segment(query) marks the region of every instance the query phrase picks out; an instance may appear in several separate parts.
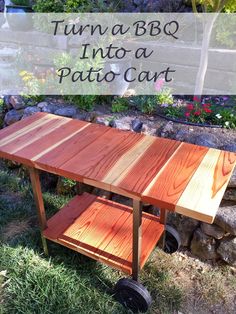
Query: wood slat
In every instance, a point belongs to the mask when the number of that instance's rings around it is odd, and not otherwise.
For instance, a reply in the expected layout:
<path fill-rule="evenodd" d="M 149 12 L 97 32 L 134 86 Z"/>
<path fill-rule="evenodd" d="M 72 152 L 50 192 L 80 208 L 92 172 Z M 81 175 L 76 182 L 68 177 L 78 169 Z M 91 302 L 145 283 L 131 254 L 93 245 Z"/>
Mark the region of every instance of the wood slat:
<path fill-rule="evenodd" d="M 179 142 L 109 128 L 104 126 L 57 116 L 45 113 L 37 113 L 0 131 L 0 157 L 20 162 L 26 165 L 47 171 L 102 188 L 167 209 L 176 211 L 204 221 L 212 221 L 216 212 L 218 204 L 229 180 L 236 162 L 235 154 Z M 193 191 L 197 189 L 201 192 L 202 196 L 196 196 Z M 205 190 L 205 182 L 200 179 L 204 177 L 208 178 Z M 207 204 L 212 210 L 207 210 L 203 203 Z"/>
<path fill-rule="evenodd" d="M 128 171 L 129 167 L 143 155 L 150 146 L 154 143 L 155 139 L 154 137 L 143 137 L 132 147 L 124 154 L 120 156 L 117 160 L 114 165 L 111 169 L 102 180 L 104 183 L 111 184 L 114 186 L 118 185 L 117 184 Z"/>
<path fill-rule="evenodd" d="M 98 138 L 90 145 L 77 154 L 67 162 L 60 167 L 66 175 L 76 174 L 80 178 L 87 179 L 91 178 L 92 180 L 102 183 L 102 180 L 106 175 L 113 167 L 118 159 L 134 146 L 135 144 L 143 138 L 143 136 L 139 134 L 134 133 L 130 133 L 119 130 L 112 129 L 108 129 L 102 136 Z M 107 189 L 111 188 L 107 184 Z"/>
<path fill-rule="evenodd" d="M 90 204 L 96 200 L 96 196 L 86 193 L 85 193 L 81 196 L 76 196 L 66 205 L 47 221 L 47 228 L 44 232 L 44 236 L 49 239 L 54 240 L 58 238 L 64 232 L 70 227 L 77 218 L 80 215 L 88 208 Z"/>
<path fill-rule="evenodd" d="M 142 197 L 143 201 L 164 208 L 171 210 L 175 210 L 175 205 L 195 172 L 198 168 L 209 149 L 208 148 L 185 143 L 183 143 L 175 152 L 169 160 L 162 169 L 153 180 L 143 193 Z"/>
<path fill-rule="evenodd" d="M 36 160 L 45 155 L 68 140 L 72 137 L 80 132 L 85 128 L 91 124 L 83 121 L 73 120 L 69 119 L 71 120 L 65 124 L 61 125 L 60 127 L 55 129 L 48 134 L 43 136 L 39 139 L 28 145 L 21 150 L 17 151 L 17 155 L 25 161 L 23 162 L 30 161 L 34 166 Z"/>
<path fill-rule="evenodd" d="M 58 116 L 58 119 L 49 120 L 46 124 L 40 125 L 29 131 L 23 135 L 20 136 L 6 144 L 1 146 L 1 150 L 13 155 L 24 148 L 31 144 L 40 139 L 45 135 L 49 135 L 52 130 L 57 129 L 57 133 L 59 127 L 71 121 L 67 118 L 59 118 Z"/>
<path fill-rule="evenodd" d="M 134 160 L 134 163 L 130 165 L 127 171 L 118 177 L 117 179 L 111 183 L 116 186 L 117 190 L 121 192 L 121 190 L 131 191 L 137 195 L 141 195 L 141 194 L 168 161 L 169 159 L 174 153 L 181 143 L 177 141 L 170 140 L 162 138 L 155 138 L 155 140 L 150 147 Z"/>
<path fill-rule="evenodd" d="M 76 196 L 68 205 L 63 208 L 49 220 L 48 227 L 44 232 L 45 237 L 95 259 L 103 262 L 111 266 L 122 270 L 129 274 L 132 274 L 132 266 L 131 262 L 125 259 L 132 254 L 132 208 L 101 198 L 90 195 L 86 193 L 81 196 Z M 143 241 L 149 245 L 143 247 L 142 259 L 141 264 L 144 265 L 144 259 L 146 260 L 159 239 L 165 227 L 160 224 L 158 219 L 144 212 L 143 217 Z M 152 235 L 156 232 L 155 236 Z"/>
<path fill-rule="evenodd" d="M 18 131 L 22 131 L 23 128 L 25 128 L 34 122 L 48 115 L 45 113 L 41 113 L 41 112 L 30 116 L 22 120 L 18 121 L 11 125 L 3 129 L 1 129 L 0 134 L 0 140 L 1 140 L 9 136 L 11 136 L 16 132 Z"/>
<path fill-rule="evenodd" d="M 175 211 L 184 215 L 210 223 L 212 223 L 217 211 L 234 167 L 233 166 L 236 160 L 236 154 L 234 153 L 225 152 L 214 149 L 209 149 L 208 153 L 205 156 L 200 165 L 182 194 L 175 207 Z"/>
<path fill-rule="evenodd" d="M 18 128 L 14 131 L 16 132 L 12 132 L 7 135 L 3 136 L 4 132 L 1 132 L 0 148 L 1 147 L 4 145 L 8 144 L 14 140 L 26 134 L 30 131 L 34 129 L 39 126 L 42 126 L 46 124 L 50 121 L 56 119 L 58 119 L 57 116 L 53 115 L 35 115 L 33 116 L 34 120 L 29 124 L 23 120 L 19 121 L 23 123 L 18 123 L 17 126 Z M 29 119 L 24 119 L 27 120 Z M 22 124 L 22 128 L 21 126 Z"/>
<path fill-rule="evenodd" d="M 96 143 L 99 137 L 108 132 L 111 129 L 104 128 L 100 125 L 96 124 L 90 124 L 85 128 L 78 132 L 73 136 L 68 139 L 48 152 L 39 157 L 40 158 L 35 157 L 34 160 L 36 165 L 43 169 L 50 171 L 58 172 L 62 175 L 66 176 L 67 175 L 62 166 L 68 161 L 69 162 L 75 158 L 80 155 L 80 154 L 85 148 L 91 144 L 93 148 L 93 143 Z M 77 161 L 74 161 L 74 165 L 76 168 L 76 163 L 81 163 L 82 161 L 78 159 Z M 80 174 L 77 179 L 81 179 Z"/>

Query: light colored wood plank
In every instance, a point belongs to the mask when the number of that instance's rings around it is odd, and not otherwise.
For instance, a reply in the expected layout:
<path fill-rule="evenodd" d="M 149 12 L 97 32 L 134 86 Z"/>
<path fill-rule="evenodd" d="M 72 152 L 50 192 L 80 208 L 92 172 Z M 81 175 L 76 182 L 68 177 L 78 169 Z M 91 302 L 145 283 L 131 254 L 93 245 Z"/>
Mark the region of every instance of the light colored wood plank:
<path fill-rule="evenodd" d="M 150 136 L 151 137 L 146 137 L 140 138 L 140 140 L 124 154 L 119 158 L 110 170 L 101 181 L 107 184 L 112 184 L 114 188 L 121 180 L 126 176 L 129 169 L 130 165 L 137 161 L 155 141 L 155 138 Z"/>
<path fill-rule="evenodd" d="M 8 144 L 14 140 L 26 134 L 37 127 L 42 126 L 46 124 L 50 121 L 56 119 L 58 119 L 58 117 L 54 115 L 43 115 L 41 118 L 41 114 L 39 118 L 38 117 L 37 119 L 38 115 L 36 115 L 33 117 L 37 120 L 28 125 L 21 128 L 20 124 L 18 124 L 19 130 L 18 130 L 13 133 L 12 133 L 0 140 L 0 147 L 4 145 Z M 23 119 L 22 123 L 24 121 Z"/>
<path fill-rule="evenodd" d="M 28 126 L 32 123 L 43 117 L 47 115 L 46 113 L 41 113 L 41 112 L 30 116 L 22 120 L 20 120 L 5 128 L 0 130 L 0 139 L 3 139 L 9 136 L 22 129 L 22 128 L 26 128 Z"/>
<path fill-rule="evenodd" d="M 37 156 L 33 157 L 35 164 L 43 169 L 50 171 L 58 172 L 60 175 L 67 176 L 67 174 L 64 170 L 62 166 L 68 161 L 69 162 L 77 156 L 79 156 L 84 149 L 91 144 L 97 141 L 97 139 L 110 129 L 104 129 L 101 125 L 95 124 L 91 124 L 87 126 L 86 125 L 76 132 L 73 136 L 69 136 L 68 140 L 62 140 L 62 143 L 57 143 L 47 152 L 40 156 L 41 157 Z M 78 162 L 74 161 L 74 167 L 76 167 L 76 163 L 82 163 L 81 159 L 76 161 Z M 75 177 L 81 182 L 81 176 L 79 172 L 79 176 Z M 80 165 L 85 167 L 85 164 Z M 76 171 L 74 174 L 76 175 Z M 89 158 L 89 156 L 86 157 Z"/>
<path fill-rule="evenodd" d="M 79 152 L 72 158 L 59 167 L 65 172 L 66 175 L 74 174 L 78 174 L 81 180 L 87 179 L 91 179 L 95 181 L 105 183 L 102 180 L 118 160 L 139 141 L 144 137 L 141 135 L 108 128 L 108 132 L 106 132 L 99 137 L 84 149 L 80 152 Z M 103 129 L 107 130 L 107 128 Z M 109 184 L 108 187 L 109 190 Z"/>
<path fill-rule="evenodd" d="M 50 132 L 50 134 L 42 137 L 31 144 L 28 145 L 21 150 L 17 151 L 17 155 L 23 159 L 31 161 L 34 165 L 34 160 L 36 160 L 40 157 L 52 150 L 73 136 L 80 132 L 90 124 L 84 121 L 72 120 L 70 118 L 70 121 L 64 125 L 60 126 L 60 130 L 56 129 Z"/>
<path fill-rule="evenodd" d="M 68 118 L 59 118 L 57 119 L 49 120 L 48 123 L 36 127 L 32 130 L 30 130 L 26 133 L 6 144 L 1 147 L 1 150 L 8 152 L 10 154 L 14 154 L 31 144 L 40 139 L 44 136 L 46 135 L 50 136 L 50 133 L 55 129 L 56 129 L 58 133 L 58 128 L 59 128 L 70 121 Z"/>
<path fill-rule="evenodd" d="M 151 146 L 148 147 L 146 151 L 145 151 L 137 157 L 133 164 L 131 164 L 127 171 L 122 174 L 116 181 L 111 184 L 116 186 L 119 193 L 121 190 L 128 191 L 132 191 L 133 194 L 136 194 L 141 197 L 141 194 L 145 188 L 149 185 L 159 172 L 173 155 L 178 147 L 180 146 L 180 142 L 162 138 L 153 138 L 155 139 Z"/>
<path fill-rule="evenodd" d="M 142 200 L 148 203 L 159 206 L 159 207 L 174 211 L 175 209 L 175 205 L 188 184 L 191 178 L 197 169 L 204 157 L 208 151 L 208 148 L 194 145 L 186 143 L 182 143 L 162 169 L 164 171 L 160 171 L 157 176 L 153 181 L 146 189 L 142 194 Z"/>
<path fill-rule="evenodd" d="M 212 223 L 217 211 L 226 188 L 235 164 L 235 158 L 236 154 L 232 153 L 224 152 L 214 149 L 209 149 L 208 153 L 207 153 L 193 176 L 179 199 L 175 207 L 175 211 L 181 214 L 210 223 Z"/>

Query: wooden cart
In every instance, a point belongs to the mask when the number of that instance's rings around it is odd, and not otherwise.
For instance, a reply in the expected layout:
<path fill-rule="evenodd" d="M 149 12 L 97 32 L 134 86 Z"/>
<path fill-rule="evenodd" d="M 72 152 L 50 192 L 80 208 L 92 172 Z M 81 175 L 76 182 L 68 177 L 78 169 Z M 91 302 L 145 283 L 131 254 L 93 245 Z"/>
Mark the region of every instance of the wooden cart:
<path fill-rule="evenodd" d="M 46 239 L 53 241 L 120 270 L 132 276 L 132 279 L 120 279 L 115 288 L 115 293 L 118 300 L 135 311 L 146 311 L 151 303 L 151 298 L 147 290 L 138 281 L 139 272 L 165 231 L 166 213 L 170 210 L 205 222 L 212 223 L 236 163 L 236 154 L 176 141 L 129 132 L 45 113 L 37 113 L 0 131 L 0 157 L 20 162 L 29 168 L 35 200 L 37 207 L 44 251 L 48 255 Z M 86 184 L 129 197 L 133 200 L 133 208 L 86 193 L 80 193 L 48 220 L 46 218 L 39 177 L 39 170 L 45 171 L 69 178 Z M 161 208 L 159 217 L 142 212 L 142 202 L 151 204 Z M 174 233 L 169 229 L 170 235 L 178 242 Z"/>

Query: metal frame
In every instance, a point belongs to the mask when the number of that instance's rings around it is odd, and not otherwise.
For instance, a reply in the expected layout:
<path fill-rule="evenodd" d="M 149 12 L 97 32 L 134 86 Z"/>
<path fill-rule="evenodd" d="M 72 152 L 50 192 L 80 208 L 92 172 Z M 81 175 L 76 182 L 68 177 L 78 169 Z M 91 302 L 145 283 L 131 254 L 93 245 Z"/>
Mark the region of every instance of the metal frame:
<path fill-rule="evenodd" d="M 29 170 L 31 182 L 33 190 L 34 197 L 36 205 L 41 235 L 44 253 L 48 256 L 48 248 L 46 239 L 43 235 L 43 230 L 45 230 L 47 226 L 47 223 L 45 211 L 43 199 L 41 188 L 39 173 L 39 170 L 30 167 Z"/>
<path fill-rule="evenodd" d="M 140 262 L 142 235 L 142 204 L 143 203 L 138 200 L 133 200 L 133 246 L 132 267 L 132 279 L 138 281 L 139 274 L 140 268 Z"/>
<path fill-rule="evenodd" d="M 132 267 L 132 276 L 133 280 L 138 281 L 139 277 L 140 267 L 140 261 L 142 242 L 142 202 L 138 200 L 133 200 L 133 246 Z M 160 223 L 166 225 L 167 216 L 168 212 L 167 210 L 162 208 L 161 210 L 160 208 Z M 162 236 L 161 243 L 162 248 L 164 248 L 165 242 L 165 231 L 164 231 Z"/>

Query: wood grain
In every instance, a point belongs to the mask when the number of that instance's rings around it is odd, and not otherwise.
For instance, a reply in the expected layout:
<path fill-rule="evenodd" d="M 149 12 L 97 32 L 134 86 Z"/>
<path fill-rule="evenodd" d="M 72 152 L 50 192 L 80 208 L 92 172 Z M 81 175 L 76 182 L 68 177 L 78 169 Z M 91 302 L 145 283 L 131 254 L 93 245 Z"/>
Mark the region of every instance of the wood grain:
<path fill-rule="evenodd" d="M 37 140 L 23 148 L 17 151 L 17 156 L 25 160 L 29 161 L 34 165 L 36 160 L 48 153 L 65 142 L 72 137 L 80 132 L 85 128 L 91 124 L 83 121 L 71 120 L 65 124 L 61 125 L 59 129 L 57 128 L 52 131 L 48 134 L 43 136 Z"/>
<path fill-rule="evenodd" d="M 208 153 L 205 156 L 197 170 L 193 176 L 176 204 L 175 211 L 184 215 L 210 223 L 212 223 L 217 211 L 234 167 L 232 166 L 235 162 L 235 153 L 224 152 L 214 149 L 209 149 Z"/>
<path fill-rule="evenodd" d="M 143 193 L 142 196 L 143 201 L 170 210 L 175 210 L 175 205 L 181 195 L 188 184 L 191 178 L 201 163 L 201 162 L 208 151 L 208 148 L 185 143 L 183 143 L 176 151 L 168 162 L 163 169 L 163 170 L 158 173 L 156 177 L 153 181 L 146 189 Z"/>
<path fill-rule="evenodd" d="M 59 167 L 65 172 L 66 175 L 70 175 L 72 173 L 78 175 L 78 178 L 90 178 L 97 181 L 97 182 L 101 182 L 106 175 L 113 167 L 118 159 L 123 155 L 137 143 L 143 136 L 135 133 L 130 133 L 118 130 L 112 129 L 108 129 L 108 131 L 94 141 L 80 152 L 79 152 L 72 158 Z M 106 128 L 103 129 L 107 130 Z"/>
<path fill-rule="evenodd" d="M 113 186 L 117 186 L 118 184 L 127 173 L 130 166 L 140 158 L 153 143 L 155 139 L 154 137 L 143 137 L 125 153 L 118 158 L 117 159 L 117 160 L 111 169 L 105 176 L 101 181 L 108 184 L 112 184 Z"/>
<path fill-rule="evenodd" d="M 88 208 L 91 203 L 95 201 L 96 197 L 96 196 L 88 194 L 89 193 L 84 193 L 84 194 L 80 196 L 76 196 L 66 205 L 47 221 L 47 229 L 44 230 L 44 236 L 49 239 L 54 240 L 58 238 L 64 232 L 70 227 L 81 213 Z"/>
<path fill-rule="evenodd" d="M 46 124 L 50 121 L 58 118 L 54 115 L 48 115 L 38 116 L 38 114 L 36 118 L 35 116 L 35 121 L 25 126 L 24 119 L 22 122 L 22 128 L 20 123 L 16 126 L 18 126 L 18 129 L 8 135 L 6 135 L 3 137 L 2 133 L 4 133 L 5 132 L 1 132 L 1 134 L 0 147 L 7 144 L 20 137 L 26 134 L 30 131 L 34 129 L 39 126 L 42 126 Z"/>
<path fill-rule="evenodd" d="M 48 221 L 48 227 L 44 232 L 45 237 L 77 251 L 90 257 L 131 274 L 132 270 L 132 262 L 125 259 L 132 253 L 132 208 L 102 198 L 89 195 L 85 193 L 81 196 L 77 196 L 67 205 L 63 208 Z M 148 214 L 144 213 L 143 217 L 144 227 L 144 243 L 149 245 L 143 247 L 142 259 L 142 265 L 144 265 L 144 259 L 146 260 L 155 246 L 164 229 L 163 225 L 160 224 L 158 219 Z"/>
<path fill-rule="evenodd" d="M 174 153 L 179 146 L 181 142 L 166 139 L 158 138 L 154 138 L 155 140 L 150 147 L 140 155 L 129 168 L 125 176 L 120 176 L 118 180 L 112 183 L 121 190 L 131 191 L 137 195 L 141 195 L 141 194 L 168 161 L 169 159 Z"/>
<path fill-rule="evenodd" d="M 24 128 L 25 128 L 34 122 L 48 115 L 45 113 L 41 113 L 41 112 L 30 116 L 22 120 L 18 121 L 13 124 L 9 126 L 8 126 L 0 131 L 0 138 L 1 140 L 9 136 L 11 136 L 16 132 L 21 130 Z"/>
<path fill-rule="evenodd" d="M 68 118 L 60 118 L 56 119 L 53 119 L 48 121 L 46 124 L 40 125 L 29 131 L 23 135 L 20 136 L 4 145 L 1 146 L 1 150 L 13 155 L 20 150 L 21 150 L 31 144 L 40 139 L 45 135 L 50 136 L 50 132 L 55 129 L 56 129 L 58 133 L 58 127 L 62 126 L 70 121 Z"/>
<path fill-rule="evenodd" d="M 66 175 L 63 169 L 62 165 L 66 163 L 67 161 L 74 160 L 73 158 L 77 156 L 89 145 L 95 143 L 100 136 L 109 131 L 109 129 L 104 129 L 101 125 L 95 124 L 90 124 L 85 128 L 75 134 L 75 135 L 64 141 L 38 158 L 34 157 L 35 164 L 46 170 L 50 171 L 51 170 L 55 171 L 60 170 L 61 175 Z"/>

